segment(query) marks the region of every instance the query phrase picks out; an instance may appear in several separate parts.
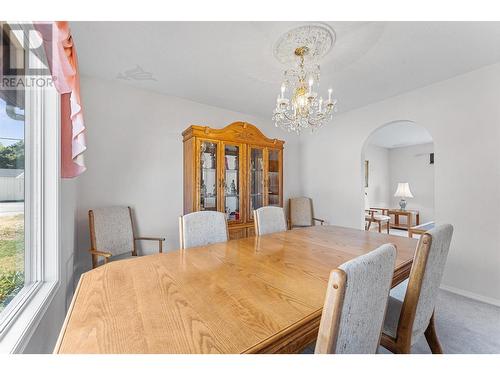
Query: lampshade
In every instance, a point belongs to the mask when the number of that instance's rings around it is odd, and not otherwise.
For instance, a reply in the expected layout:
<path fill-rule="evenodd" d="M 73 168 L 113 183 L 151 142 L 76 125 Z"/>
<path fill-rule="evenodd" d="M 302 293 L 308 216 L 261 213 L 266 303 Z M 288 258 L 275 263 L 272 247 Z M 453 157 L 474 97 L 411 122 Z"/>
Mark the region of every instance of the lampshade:
<path fill-rule="evenodd" d="M 413 198 L 413 195 L 410 190 L 409 183 L 405 182 L 406 183 L 398 183 L 398 186 L 396 191 L 394 195 L 395 197 L 408 198 Z"/>

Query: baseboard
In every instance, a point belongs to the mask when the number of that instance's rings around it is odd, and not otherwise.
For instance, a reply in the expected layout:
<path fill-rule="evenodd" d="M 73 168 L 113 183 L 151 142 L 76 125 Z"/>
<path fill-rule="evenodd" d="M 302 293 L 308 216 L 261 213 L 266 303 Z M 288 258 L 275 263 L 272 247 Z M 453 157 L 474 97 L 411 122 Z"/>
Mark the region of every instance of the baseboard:
<path fill-rule="evenodd" d="M 457 288 L 445 285 L 441 285 L 440 288 L 446 291 L 460 295 L 469 298 L 485 303 L 493 305 L 500 307 L 500 300 L 485 296 L 471 292 Z"/>

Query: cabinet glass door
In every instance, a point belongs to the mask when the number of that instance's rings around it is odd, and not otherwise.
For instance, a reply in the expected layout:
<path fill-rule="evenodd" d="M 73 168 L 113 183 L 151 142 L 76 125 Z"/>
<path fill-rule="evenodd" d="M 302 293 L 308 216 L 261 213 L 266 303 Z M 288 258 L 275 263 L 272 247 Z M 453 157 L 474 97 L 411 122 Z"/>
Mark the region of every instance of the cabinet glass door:
<path fill-rule="evenodd" d="M 253 219 L 253 210 L 260 208 L 264 205 L 264 150 L 261 148 L 250 148 L 249 163 L 249 197 L 250 203 L 249 207 L 250 211 L 250 219 Z"/>
<path fill-rule="evenodd" d="M 273 206 L 281 206 L 280 197 L 281 186 L 280 175 L 280 150 L 268 149 L 268 155 L 267 172 L 268 176 L 267 183 L 268 205 Z"/>
<path fill-rule="evenodd" d="M 240 179 L 241 175 L 240 170 L 240 159 L 241 145 L 236 145 L 224 144 L 224 170 L 223 185 L 224 209 L 228 222 L 241 222 L 241 198 Z"/>
<path fill-rule="evenodd" d="M 217 188 L 217 148 L 218 146 L 216 142 L 205 141 L 201 141 L 200 150 L 200 177 L 200 210 L 202 211 L 206 210 L 217 211 L 218 204 L 217 197 L 218 193 Z"/>

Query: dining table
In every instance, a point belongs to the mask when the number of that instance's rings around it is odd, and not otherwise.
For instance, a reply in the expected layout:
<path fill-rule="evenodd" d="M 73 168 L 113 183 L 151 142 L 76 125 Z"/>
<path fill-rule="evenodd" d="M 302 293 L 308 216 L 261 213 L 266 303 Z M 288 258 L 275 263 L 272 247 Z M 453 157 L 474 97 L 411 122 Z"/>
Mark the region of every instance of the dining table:
<path fill-rule="evenodd" d="M 72 300 L 53 353 L 130 353 L 297 353 L 316 340 L 330 272 L 344 263 L 369 252 L 386 243 L 395 244 L 397 251 L 392 286 L 396 286 L 409 276 L 417 243 L 416 239 L 337 226 L 311 226 L 255 237 L 250 237 L 181 250 L 114 261 L 82 274 Z"/>

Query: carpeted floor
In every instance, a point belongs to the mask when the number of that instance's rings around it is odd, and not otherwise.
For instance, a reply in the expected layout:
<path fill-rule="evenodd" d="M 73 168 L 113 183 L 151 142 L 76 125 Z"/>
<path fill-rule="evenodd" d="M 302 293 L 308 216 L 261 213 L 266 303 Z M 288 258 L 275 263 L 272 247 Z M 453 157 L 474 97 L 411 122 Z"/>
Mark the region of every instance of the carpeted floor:
<path fill-rule="evenodd" d="M 449 354 L 500 353 L 500 307 L 497 307 L 442 290 L 440 290 L 436 307 L 436 328 L 444 353 Z M 430 350 L 424 337 L 412 346 L 412 354 L 431 354 Z M 400 287 L 394 289 L 390 293 L 400 299 L 405 287 L 403 283 Z M 312 354 L 314 350 L 314 344 L 304 350 L 303 354 Z M 379 353 L 390 353 L 385 349 L 381 347 Z"/>

